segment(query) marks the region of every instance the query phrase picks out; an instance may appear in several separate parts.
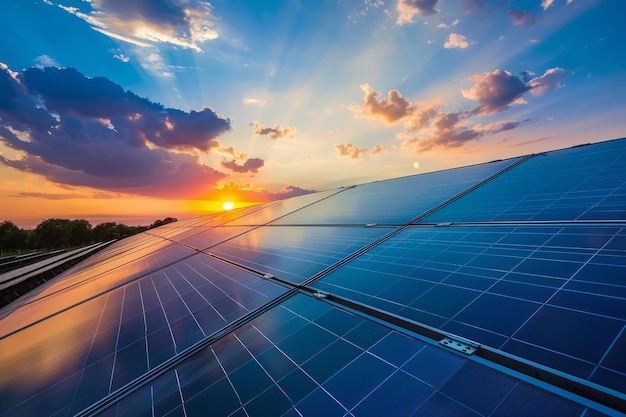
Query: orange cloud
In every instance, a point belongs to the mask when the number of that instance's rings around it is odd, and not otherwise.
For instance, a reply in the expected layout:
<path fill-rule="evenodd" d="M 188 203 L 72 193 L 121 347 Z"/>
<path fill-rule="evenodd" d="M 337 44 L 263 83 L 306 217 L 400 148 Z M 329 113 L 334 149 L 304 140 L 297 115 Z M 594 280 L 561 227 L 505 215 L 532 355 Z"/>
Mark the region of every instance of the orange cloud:
<path fill-rule="evenodd" d="M 266 127 L 261 124 L 257 121 L 253 121 L 253 136 L 268 136 L 273 139 L 292 138 L 297 134 L 297 130 L 294 127 L 290 126 L 283 128 L 278 124 L 274 125 L 274 127 Z"/>

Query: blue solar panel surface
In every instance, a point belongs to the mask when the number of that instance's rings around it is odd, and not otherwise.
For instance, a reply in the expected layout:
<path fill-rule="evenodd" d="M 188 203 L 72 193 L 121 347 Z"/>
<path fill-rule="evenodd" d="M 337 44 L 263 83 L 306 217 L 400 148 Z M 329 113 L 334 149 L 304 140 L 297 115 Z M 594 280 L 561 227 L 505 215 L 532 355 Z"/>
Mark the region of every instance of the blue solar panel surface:
<path fill-rule="evenodd" d="M 405 230 L 313 284 L 315 288 L 351 299 L 494 347 L 592 381 L 603 380 L 603 384 L 626 394 L 626 360 L 618 359 L 623 351 L 623 330 L 626 324 L 626 258 L 623 244 L 626 232 L 623 227 L 567 226 L 558 227 L 526 226 L 522 227 L 417 227 Z"/>
<path fill-rule="evenodd" d="M 538 155 L 502 175 L 452 204 L 423 219 L 421 223 L 460 222 L 515 221 L 592 220 L 622 220 L 626 218 L 626 163 L 624 156 L 626 152 L 626 140 L 615 140 L 602 143 L 561 150 Z"/>
<path fill-rule="evenodd" d="M 626 406 L 626 139 L 531 156 L 317 193 L 169 224 L 120 241 L 0 310 L 0 415 L 7 415 L 249 415 L 394 415 L 443 416 L 550 415 L 579 416 L 622 415 Z M 467 354 L 448 347 L 456 343 L 477 349 Z M 439 342 L 445 336 L 454 340 L 447 348 Z"/>
<path fill-rule="evenodd" d="M 484 180 L 517 162 L 520 159 L 511 159 L 466 167 L 361 185 L 346 190 L 334 196 L 288 215 L 274 222 L 276 224 L 368 224 L 372 223 L 403 224 L 458 193 Z"/>
<path fill-rule="evenodd" d="M 219 415 L 267 415 L 318 416 L 321 412 L 327 416 L 402 416 L 415 415 L 432 416 L 436 409 L 441 414 L 476 416 L 517 414 L 519 403 L 524 403 L 526 415 L 551 412 L 564 416 L 579 416 L 586 410 L 580 405 L 557 396 L 488 367 L 461 357 L 303 295 L 296 295 L 193 356 L 104 412 L 104 416 L 146 415 L 173 415 L 200 416 L 210 412 Z"/>

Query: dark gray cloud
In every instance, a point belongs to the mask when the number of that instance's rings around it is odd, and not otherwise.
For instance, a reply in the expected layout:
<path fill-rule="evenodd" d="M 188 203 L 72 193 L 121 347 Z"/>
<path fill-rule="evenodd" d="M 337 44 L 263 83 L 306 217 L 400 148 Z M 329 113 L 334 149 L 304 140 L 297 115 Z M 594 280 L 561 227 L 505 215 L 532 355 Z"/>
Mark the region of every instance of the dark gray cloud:
<path fill-rule="evenodd" d="M 249 158 L 242 164 L 238 164 L 236 160 L 222 161 L 222 166 L 231 170 L 238 173 L 257 173 L 260 168 L 264 166 L 264 160 L 259 158 Z"/>
<path fill-rule="evenodd" d="M 518 9 L 514 9 L 507 11 L 507 15 L 512 21 L 515 26 L 522 26 L 529 27 L 535 24 L 536 20 L 535 14 L 531 12 Z"/>
<path fill-rule="evenodd" d="M 230 121 L 207 108 L 200 111 L 185 112 L 168 108 L 137 96 L 105 78 L 89 78 L 74 69 L 32 68 L 16 73 L 1 64 L 0 69 L 0 141 L 17 151 L 26 152 L 26 157 L 14 160 L 0 158 L 0 163 L 28 172 L 42 175 L 54 182 L 75 186 L 88 186 L 112 191 L 171 198 L 184 198 L 210 188 L 226 175 L 201 163 L 197 155 L 170 151 L 206 151 L 219 146 L 216 137 L 230 129 Z"/>

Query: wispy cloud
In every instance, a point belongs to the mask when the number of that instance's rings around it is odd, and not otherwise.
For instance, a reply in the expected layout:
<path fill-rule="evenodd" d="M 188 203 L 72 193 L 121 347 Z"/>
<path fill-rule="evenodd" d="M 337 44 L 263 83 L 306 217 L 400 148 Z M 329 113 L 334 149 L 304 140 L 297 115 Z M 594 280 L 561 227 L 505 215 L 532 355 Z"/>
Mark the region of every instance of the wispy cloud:
<path fill-rule="evenodd" d="M 126 63 L 130 61 L 130 59 L 128 56 L 121 53 L 117 54 L 114 54 L 114 58 Z"/>
<path fill-rule="evenodd" d="M 289 185 L 278 191 L 271 191 L 261 187 L 256 187 L 251 184 L 238 181 L 219 182 L 213 191 L 201 196 L 202 199 L 220 199 L 222 194 L 232 194 L 237 195 L 240 201 L 254 201 L 259 202 L 279 200 L 309 194 L 315 192 L 315 190 L 301 188 L 293 185 Z"/>
<path fill-rule="evenodd" d="M 214 27 L 211 5 L 205 1 L 197 0 L 188 0 L 183 2 L 168 0 L 155 2 L 151 0 L 136 0 L 124 2 L 116 0 L 89 0 L 89 5 L 93 9 L 85 13 L 78 8 L 58 5 L 63 9 L 86 21 L 96 30 L 108 36 L 140 46 L 147 46 L 160 43 L 167 43 L 201 52 L 201 43 L 217 38 L 218 34 Z"/>
<path fill-rule="evenodd" d="M 51 66 L 58 67 L 59 65 L 56 60 L 49 56 L 50 55 L 43 55 L 37 56 L 34 61 L 35 61 L 36 66 L 40 68 L 47 67 Z"/>
<path fill-rule="evenodd" d="M 268 136 L 273 139 L 292 138 L 297 134 L 297 130 L 293 126 L 288 126 L 284 128 L 277 124 L 272 127 L 267 127 L 261 124 L 257 121 L 253 121 L 253 136 Z"/>
<path fill-rule="evenodd" d="M 250 97 L 243 97 L 242 102 L 243 104 L 257 106 L 264 107 L 267 103 L 267 101 L 263 99 Z"/>
<path fill-rule="evenodd" d="M 377 144 L 371 148 L 359 148 L 358 146 L 351 144 L 336 144 L 335 148 L 340 157 L 344 157 L 355 160 L 360 160 L 366 154 L 371 153 L 371 155 L 376 156 L 383 154 L 384 148 L 382 144 Z"/>
<path fill-rule="evenodd" d="M 113 194 L 103 193 L 79 194 L 75 193 L 53 193 L 31 192 L 21 192 L 11 196 L 13 197 L 24 198 L 31 198 L 31 197 L 57 201 L 60 200 L 85 199 L 113 199 L 117 197 Z"/>
<path fill-rule="evenodd" d="M 553 5 L 554 1 L 555 0 L 542 0 L 541 5 L 541 7 L 545 10 L 546 10 Z"/>
<path fill-rule="evenodd" d="M 515 26 L 522 26 L 529 27 L 535 24 L 536 20 L 535 14 L 529 11 L 524 11 L 520 9 L 512 9 L 507 12 L 507 15 L 512 21 Z"/>
<path fill-rule="evenodd" d="M 562 68 L 556 67 L 547 70 L 542 76 L 531 79 L 528 84 L 531 88 L 530 93 L 534 95 L 542 95 L 549 91 L 556 90 L 564 86 L 560 83 L 567 77 L 573 74 L 573 72 Z"/>

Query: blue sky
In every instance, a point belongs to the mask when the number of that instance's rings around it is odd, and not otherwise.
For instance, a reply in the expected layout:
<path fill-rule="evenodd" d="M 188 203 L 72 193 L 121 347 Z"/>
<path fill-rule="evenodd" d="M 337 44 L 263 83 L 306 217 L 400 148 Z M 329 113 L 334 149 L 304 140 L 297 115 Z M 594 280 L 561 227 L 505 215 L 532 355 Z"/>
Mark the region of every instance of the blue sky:
<path fill-rule="evenodd" d="M 0 39 L 0 134 L 0 195 L 5 203 L 0 216 L 23 223 L 52 216 L 73 216 L 103 220 L 126 216 L 189 215 L 212 210 L 225 199 L 251 202 L 282 198 L 310 191 L 448 168 L 625 136 L 626 37 L 620 28 L 626 7 L 622 0 L 460 0 L 270 1 L 128 0 L 20 0 L 4 5 L 0 23 L 4 29 Z"/>

